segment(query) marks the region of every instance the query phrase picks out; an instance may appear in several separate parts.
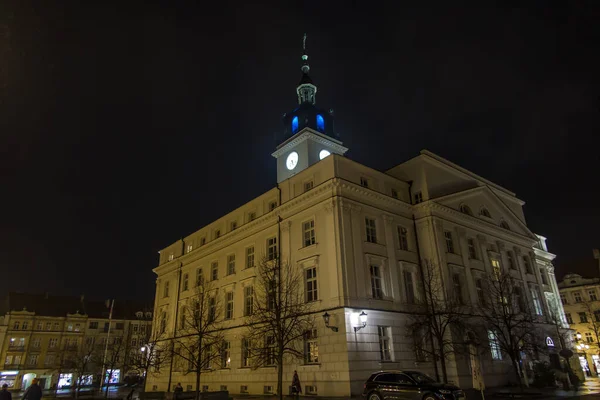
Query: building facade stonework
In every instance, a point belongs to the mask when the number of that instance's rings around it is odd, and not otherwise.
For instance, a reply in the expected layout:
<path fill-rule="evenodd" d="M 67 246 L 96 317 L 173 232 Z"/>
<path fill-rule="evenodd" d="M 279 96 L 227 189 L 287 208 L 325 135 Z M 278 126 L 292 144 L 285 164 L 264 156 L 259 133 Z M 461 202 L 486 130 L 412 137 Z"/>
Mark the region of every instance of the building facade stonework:
<path fill-rule="evenodd" d="M 433 361 L 415 354 L 414 341 L 405 330 L 421 294 L 422 259 L 438 266 L 445 286 L 460 291 L 467 304 L 477 304 L 476 276 L 493 273 L 492 262 L 498 263 L 529 289 L 525 291 L 527 302 L 536 303 L 542 315 L 549 316 L 551 311 L 563 315 L 552 264 L 555 255 L 548 252 L 544 238 L 531 232 L 526 223 L 521 200 L 513 193 L 427 150 L 387 171 L 378 171 L 344 157 L 346 149 L 328 124 L 333 124 L 333 112 L 327 112 L 327 118 L 318 118 L 326 112 L 315 107 L 312 82 L 305 67 L 299 89 L 299 107 L 284 117 L 285 136 L 273 154 L 276 159 L 278 182 L 274 188 L 182 239 L 161 250 L 159 264 L 153 271 L 157 274 L 155 309 L 170 338 L 177 337 L 179 308 L 195 295 L 192 284 L 199 276 L 213 281 L 220 294 L 233 296 L 233 316 L 222 323 L 230 359 L 227 367 L 210 366 L 202 375 L 202 390 L 227 390 L 231 393 L 269 394 L 277 387 L 276 367 L 248 368 L 243 366 L 242 343 L 247 331 L 244 313 L 245 288 L 255 284 L 257 262 L 276 246 L 282 257 L 304 272 L 304 292 L 311 291 L 317 331 L 304 346 L 306 357 L 284 365 L 284 389 L 291 383 L 293 371 L 297 370 L 305 393 L 323 396 L 360 395 L 365 380 L 375 371 L 385 369 L 422 371 L 434 375 Z M 149 375 L 147 390 L 166 390 L 180 381 L 186 390 L 194 390 L 195 375 L 180 368 L 162 368 L 159 372 Z M 501 385 L 513 377 L 507 359 L 493 359 L 489 351 L 476 357 L 487 386 Z M 449 379 L 464 388 L 473 387 L 471 358 L 455 358 L 448 362 Z M 556 327 L 549 323 L 543 327 L 557 344 Z M 367 316 L 366 325 L 362 328 L 357 316 L 364 312 Z M 325 312 L 330 316 L 327 327 L 322 316 Z"/>

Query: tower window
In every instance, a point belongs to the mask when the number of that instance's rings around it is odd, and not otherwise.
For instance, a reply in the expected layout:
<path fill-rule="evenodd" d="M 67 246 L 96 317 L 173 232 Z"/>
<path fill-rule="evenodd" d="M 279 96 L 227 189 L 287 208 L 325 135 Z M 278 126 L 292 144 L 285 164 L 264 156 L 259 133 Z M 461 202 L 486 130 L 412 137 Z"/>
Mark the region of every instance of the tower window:
<path fill-rule="evenodd" d="M 295 133 L 298 129 L 298 117 L 296 116 L 294 116 L 292 120 L 292 133 Z"/>
<path fill-rule="evenodd" d="M 324 132 L 325 128 L 325 124 L 324 119 L 322 115 L 318 114 L 316 118 L 317 125 L 317 129 L 322 132 Z"/>

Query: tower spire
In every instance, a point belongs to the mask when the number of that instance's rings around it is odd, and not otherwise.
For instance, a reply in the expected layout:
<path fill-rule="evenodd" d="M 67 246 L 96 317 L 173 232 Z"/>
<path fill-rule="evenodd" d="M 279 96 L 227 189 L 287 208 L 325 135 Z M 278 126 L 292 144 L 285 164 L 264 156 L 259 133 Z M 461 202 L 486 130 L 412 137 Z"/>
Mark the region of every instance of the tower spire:
<path fill-rule="evenodd" d="M 296 90 L 297 91 L 298 99 L 299 104 L 308 103 L 315 104 L 315 96 L 317 91 L 317 87 L 313 84 L 312 80 L 309 75 L 310 67 L 308 61 L 308 56 L 306 53 L 306 44 L 307 34 L 305 33 L 303 37 L 303 54 L 302 56 L 303 64 L 301 68 L 303 74 L 300 82 Z"/>

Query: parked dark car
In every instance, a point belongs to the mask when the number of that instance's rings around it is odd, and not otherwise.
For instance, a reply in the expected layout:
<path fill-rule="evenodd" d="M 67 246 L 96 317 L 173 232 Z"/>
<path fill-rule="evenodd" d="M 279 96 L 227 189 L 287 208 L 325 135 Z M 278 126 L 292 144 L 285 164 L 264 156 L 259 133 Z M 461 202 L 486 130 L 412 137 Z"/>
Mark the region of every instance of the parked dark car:
<path fill-rule="evenodd" d="M 464 399 L 464 392 L 459 388 L 452 385 L 439 383 L 432 378 L 420 372 L 414 371 L 381 371 L 372 374 L 364 385 L 364 390 L 362 396 L 367 400 L 453 400 Z"/>

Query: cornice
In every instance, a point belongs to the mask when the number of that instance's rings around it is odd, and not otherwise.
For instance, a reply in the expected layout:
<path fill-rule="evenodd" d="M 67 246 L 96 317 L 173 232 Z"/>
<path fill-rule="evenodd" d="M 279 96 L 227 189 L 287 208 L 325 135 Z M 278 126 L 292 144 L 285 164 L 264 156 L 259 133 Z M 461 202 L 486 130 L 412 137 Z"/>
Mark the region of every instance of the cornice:
<path fill-rule="evenodd" d="M 537 257 L 538 257 L 543 259 L 549 262 L 553 261 L 556 257 L 556 255 L 540 249 L 538 249 L 534 247 L 534 249 L 533 249 L 537 259 Z"/>
<path fill-rule="evenodd" d="M 345 154 L 349 150 L 338 141 L 316 132 L 309 128 L 305 128 L 299 133 L 289 139 L 278 147 L 272 154 L 273 157 L 278 158 L 292 148 L 307 140 L 312 140 L 318 143 L 326 145 L 330 147 L 341 154 Z"/>
<path fill-rule="evenodd" d="M 413 205 L 407 203 L 397 199 L 384 195 L 379 192 L 366 188 L 362 186 L 342 179 L 336 178 L 340 183 L 340 188 L 343 190 L 347 190 L 353 193 L 357 194 L 362 197 L 366 197 L 373 198 L 387 204 L 395 206 L 401 206 L 405 211 L 413 212 Z"/>

